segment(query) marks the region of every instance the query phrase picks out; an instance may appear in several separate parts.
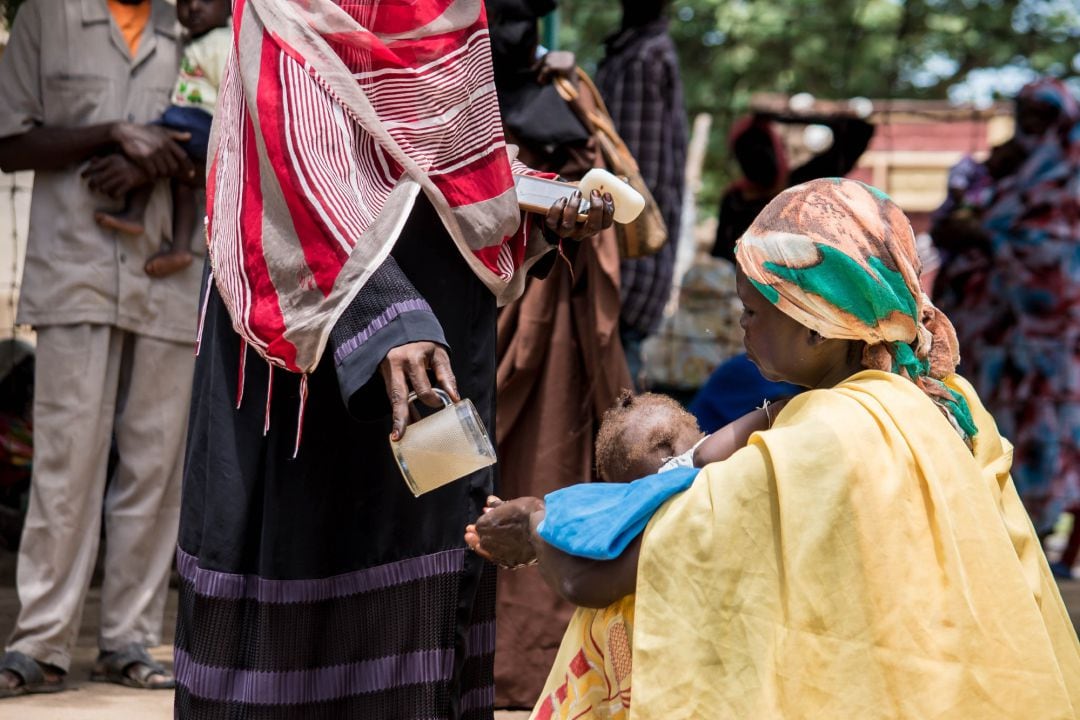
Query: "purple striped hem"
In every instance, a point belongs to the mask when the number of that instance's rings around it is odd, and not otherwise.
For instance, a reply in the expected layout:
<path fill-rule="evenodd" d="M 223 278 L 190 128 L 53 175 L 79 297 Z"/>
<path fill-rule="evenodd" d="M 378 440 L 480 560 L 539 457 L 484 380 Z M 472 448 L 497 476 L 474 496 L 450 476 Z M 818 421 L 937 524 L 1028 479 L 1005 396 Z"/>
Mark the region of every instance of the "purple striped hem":
<path fill-rule="evenodd" d="M 493 653 L 495 649 L 496 631 L 496 622 L 492 620 L 469 627 L 464 650 L 466 657 L 473 657 Z"/>
<path fill-rule="evenodd" d="M 462 695 L 460 705 L 460 711 L 463 713 L 467 711 L 493 707 L 495 698 L 495 688 L 493 684 L 488 686 L 474 689 Z"/>
<path fill-rule="evenodd" d="M 196 696 L 214 701 L 267 705 L 309 704 L 416 684 L 428 684 L 450 680 L 453 668 L 453 650 L 430 650 L 385 657 L 371 660 L 306 670 L 271 672 L 207 666 L 195 662 L 182 649 L 176 649 L 174 671 L 177 682 Z"/>
<path fill-rule="evenodd" d="M 179 574 L 194 585 L 195 592 L 204 596 L 226 599 L 251 599 L 264 603 L 316 602 L 389 587 L 439 575 L 462 572 L 464 568 L 465 549 L 455 549 L 386 564 L 322 579 L 277 580 L 262 578 L 258 576 L 228 573 L 199 568 L 197 558 L 177 548 L 177 566 Z"/>
<path fill-rule="evenodd" d="M 429 304 L 422 298 L 393 303 L 378 316 L 362 331 L 345 342 L 335 350 L 334 357 L 336 365 L 340 365 L 348 355 L 355 351 L 358 347 L 368 340 L 377 332 L 385 327 L 398 316 L 406 312 L 419 311 L 433 312 Z"/>

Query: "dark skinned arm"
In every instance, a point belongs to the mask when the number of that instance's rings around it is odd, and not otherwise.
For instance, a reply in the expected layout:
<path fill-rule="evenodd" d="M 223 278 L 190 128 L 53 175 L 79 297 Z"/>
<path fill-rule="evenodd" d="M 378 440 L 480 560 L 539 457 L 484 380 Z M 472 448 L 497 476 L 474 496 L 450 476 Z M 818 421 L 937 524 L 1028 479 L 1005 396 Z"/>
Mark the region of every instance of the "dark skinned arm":
<path fill-rule="evenodd" d="M 617 559 L 600 561 L 570 555 L 546 543 L 536 531 L 545 514 L 544 500 L 533 497 L 523 497 L 504 502 L 492 496 L 477 522 L 466 527 L 466 544 L 482 557 L 505 568 L 513 568 L 537 562 L 542 576 L 551 589 L 569 602 L 582 607 L 605 607 L 635 590 L 640 537 L 634 539 Z"/>
<path fill-rule="evenodd" d="M 0 139 L 0 170 L 7 173 L 25 170 L 44 171 L 58 170 L 83 161 L 112 144 L 110 135 L 112 123 L 78 128 L 58 128 L 36 127 L 23 134 Z"/>
<path fill-rule="evenodd" d="M 559 595 L 568 601 L 580 607 L 599 608 L 605 607 L 634 592 L 636 588 L 637 569 L 641 543 L 640 535 L 631 542 L 619 557 L 612 560 L 593 560 L 569 555 L 546 543 L 535 530 L 544 517 L 544 510 L 538 510 L 530 515 L 530 543 L 535 551 L 541 573 L 548 585 Z"/>
<path fill-rule="evenodd" d="M 714 462 L 725 460 L 747 444 L 751 435 L 755 432 L 767 430 L 788 401 L 787 399 L 768 403 L 768 410 L 756 409 L 721 428 L 705 439 L 694 452 L 694 466 L 700 468 Z"/>
<path fill-rule="evenodd" d="M 11 172 L 23 170 L 45 171 L 60 170 L 80 163 L 99 153 L 114 150 L 121 152 L 148 177 L 155 178 L 171 176 L 189 180 L 195 177 L 195 167 L 176 141 L 187 139 L 189 135 L 154 126 L 117 122 L 72 128 L 37 126 L 22 134 L 0 139 L 0 170 Z"/>

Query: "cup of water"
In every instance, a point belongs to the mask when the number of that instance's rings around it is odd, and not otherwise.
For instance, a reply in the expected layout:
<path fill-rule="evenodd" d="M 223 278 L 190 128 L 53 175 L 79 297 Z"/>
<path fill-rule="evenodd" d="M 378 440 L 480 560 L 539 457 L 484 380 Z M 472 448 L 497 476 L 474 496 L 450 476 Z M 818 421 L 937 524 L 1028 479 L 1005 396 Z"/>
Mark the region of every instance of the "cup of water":
<path fill-rule="evenodd" d="M 496 454 L 483 423 L 472 402 L 467 398 L 455 403 L 443 390 L 433 389 L 444 405 L 443 409 L 410 424 L 399 441 L 389 441 L 396 461 L 408 488 L 417 497 L 495 463 Z M 408 402 L 413 403 L 417 398 L 416 393 L 410 393 Z"/>

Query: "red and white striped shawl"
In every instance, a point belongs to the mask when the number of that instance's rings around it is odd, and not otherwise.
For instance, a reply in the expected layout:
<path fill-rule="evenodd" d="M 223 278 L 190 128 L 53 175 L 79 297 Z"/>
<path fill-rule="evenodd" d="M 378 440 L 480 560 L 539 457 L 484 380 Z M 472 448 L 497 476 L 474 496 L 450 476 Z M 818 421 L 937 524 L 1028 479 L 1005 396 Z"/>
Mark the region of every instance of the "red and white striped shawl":
<path fill-rule="evenodd" d="M 433 204 L 449 233 L 479 278 L 503 301 L 522 285 L 512 281 L 525 256 L 527 232 L 518 230 L 520 217 L 494 86 L 485 11 L 481 0 L 237 0 L 234 9 L 235 47 L 223 76 L 212 136 L 207 186 L 208 238 L 214 279 L 240 336 L 272 364 L 299 373 L 314 371 L 335 322 L 392 248 L 421 190 Z"/>

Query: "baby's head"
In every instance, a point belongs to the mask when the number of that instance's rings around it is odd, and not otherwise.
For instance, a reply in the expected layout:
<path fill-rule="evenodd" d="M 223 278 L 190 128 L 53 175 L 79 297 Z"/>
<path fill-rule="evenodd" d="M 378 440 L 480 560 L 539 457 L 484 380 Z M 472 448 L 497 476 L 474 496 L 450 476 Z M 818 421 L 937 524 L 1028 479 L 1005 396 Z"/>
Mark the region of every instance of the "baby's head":
<path fill-rule="evenodd" d="M 687 452 L 703 437 L 695 418 L 670 397 L 652 393 L 637 395 L 625 390 L 614 406 L 605 412 L 596 441 L 596 462 L 599 479 L 610 482 L 628 482 L 657 472 L 666 459 Z"/>
<path fill-rule="evenodd" d="M 231 0 L 177 0 L 176 4 L 178 21 L 186 29 L 192 38 L 196 38 L 218 27 L 222 27 L 226 25 L 231 14 Z"/>

